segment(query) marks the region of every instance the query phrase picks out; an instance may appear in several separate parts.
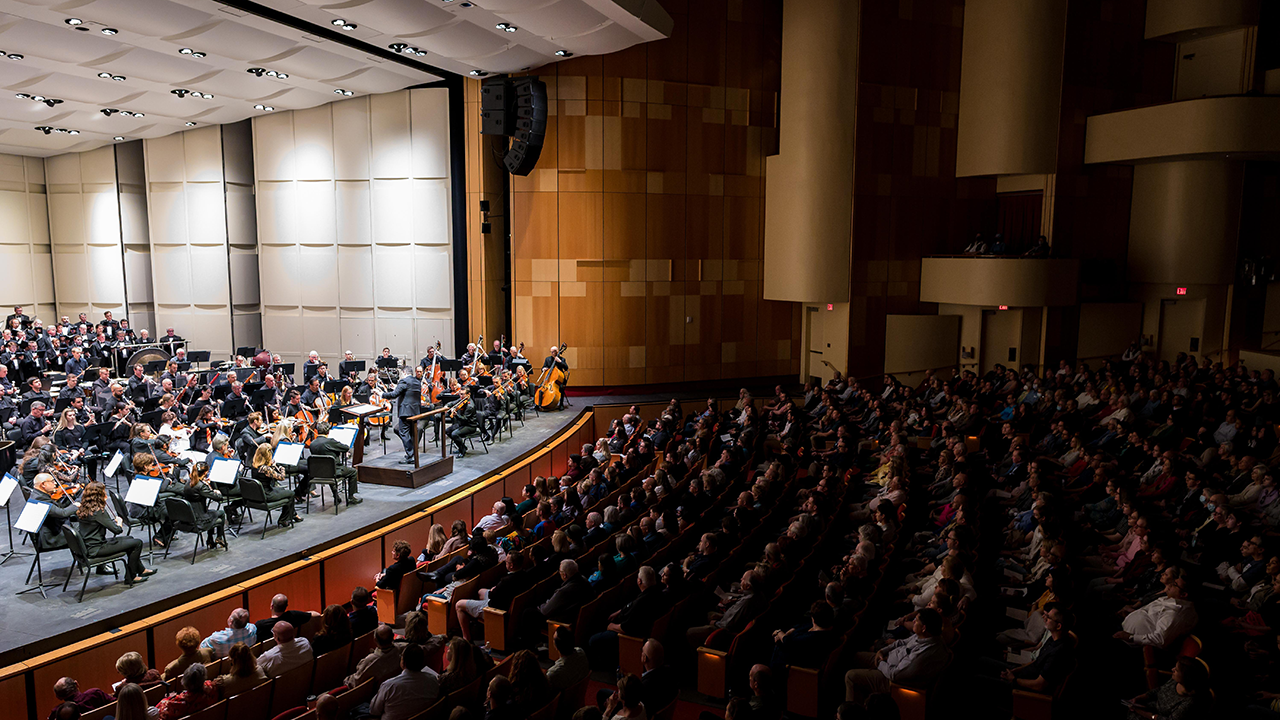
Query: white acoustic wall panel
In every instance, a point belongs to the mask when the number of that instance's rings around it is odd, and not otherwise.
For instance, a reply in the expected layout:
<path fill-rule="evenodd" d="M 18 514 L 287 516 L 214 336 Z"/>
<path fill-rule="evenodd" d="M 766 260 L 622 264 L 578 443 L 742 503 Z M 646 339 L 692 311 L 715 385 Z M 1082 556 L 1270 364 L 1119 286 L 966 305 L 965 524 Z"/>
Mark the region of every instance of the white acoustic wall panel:
<path fill-rule="evenodd" d="M 254 119 L 256 204 L 259 238 L 263 344 L 286 359 L 301 359 L 312 349 L 331 361 L 347 348 L 366 360 L 386 346 L 398 355 L 418 358 L 438 339 L 451 346 L 453 304 L 449 126 L 447 90 L 425 89 L 350 99 L 304 111 L 279 112 Z"/>
<path fill-rule="evenodd" d="M 122 239 L 122 214 L 114 146 L 106 146 L 86 152 L 65 154 L 48 158 L 44 162 L 49 194 L 47 202 L 54 282 L 57 292 L 58 315 L 74 316 L 84 311 L 94 320 L 101 319 L 103 312 L 111 311 L 116 319 L 129 319 L 135 329 L 147 328 L 132 315 L 127 300 L 125 254 Z"/>
<path fill-rule="evenodd" d="M 236 307 L 258 306 L 261 301 L 259 274 L 259 258 L 257 254 L 233 248 L 230 255 L 230 282 L 235 291 L 233 296 Z"/>
<path fill-rule="evenodd" d="M 182 133 L 183 141 L 184 180 L 189 183 L 203 182 L 214 183 L 223 183 L 223 159 L 221 139 L 221 126 L 210 125 Z"/>
<path fill-rule="evenodd" d="M 227 233 L 229 242 L 232 246 L 257 247 L 257 222 L 252 184 L 241 185 L 226 184 L 226 211 Z"/>
<path fill-rule="evenodd" d="M 180 182 L 176 183 L 148 181 L 148 204 L 149 232 L 153 248 L 158 245 L 172 245 L 185 246 L 188 242 L 185 184 Z"/>
<path fill-rule="evenodd" d="M 192 293 L 190 254 L 185 246 L 155 245 L 152 249 L 153 283 L 155 300 L 157 304 L 169 306 L 179 306 L 189 304 Z"/>
<path fill-rule="evenodd" d="M 223 183 L 187 182 L 184 187 L 188 228 L 187 238 L 190 245 L 213 246 L 225 247 L 227 243 L 226 212 Z"/>

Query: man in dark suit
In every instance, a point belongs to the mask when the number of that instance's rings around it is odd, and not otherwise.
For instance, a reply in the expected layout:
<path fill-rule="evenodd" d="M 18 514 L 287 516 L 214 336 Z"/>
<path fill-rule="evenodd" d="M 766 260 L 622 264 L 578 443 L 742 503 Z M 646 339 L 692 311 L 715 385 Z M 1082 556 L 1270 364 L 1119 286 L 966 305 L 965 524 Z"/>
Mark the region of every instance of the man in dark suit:
<path fill-rule="evenodd" d="M 340 461 L 341 457 L 349 448 L 342 443 L 326 436 L 332 427 L 326 422 L 322 421 L 316 423 L 314 427 L 317 436 L 310 445 L 310 452 L 313 457 L 318 455 L 329 456 L 334 459 L 335 467 L 335 475 L 337 479 L 345 480 L 347 493 L 348 504 L 353 505 L 361 503 L 362 499 L 358 497 L 357 471 L 353 468 L 342 465 Z M 335 491 L 335 504 L 339 504 L 341 500 Z"/>
<path fill-rule="evenodd" d="M 241 430 L 235 440 L 234 447 L 237 454 L 243 462 L 250 463 L 259 445 L 268 441 L 268 436 L 258 433 L 264 421 L 261 413 L 253 412 L 248 417 L 248 422 Z"/>
<path fill-rule="evenodd" d="M 396 400 L 397 404 L 396 413 L 399 420 L 396 431 L 403 444 L 405 454 L 404 463 L 411 465 L 414 461 L 414 434 L 411 428 L 409 418 L 421 414 L 421 389 L 422 365 L 415 367 L 414 375 L 402 377 L 394 390 L 384 396 L 385 399 Z"/>
<path fill-rule="evenodd" d="M 579 571 L 576 561 L 569 559 L 560 561 L 559 574 L 562 582 L 549 599 L 536 608 L 529 608 L 526 612 L 526 621 L 520 625 L 528 631 L 527 640 L 536 637 L 545 637 L 546 621 L 573 622 L 581 606 L 592 594 L 591 586 Z"/>
<path fill-rule="evenodd" d="M 548 372 L 554 366 L 567 376 L 569 369 L 567 361 L 561 356 L 559 347 L 552 347 L 550 350 L 550 355 L 545 358 L 542 366 L 543 370 Z M 564 392 L 567 382 L 557 382 L 561 392 L 561 396 L 560 409 L 568 404 Z"/>
<path fill-rule="evenodd" d="M 6 328 L 11 328 L 13 320 L 17 319 L 20 325 L 20 329 L 26 329 L 30 324 L 30 319 L 23 311 L 23 306 L 15 306 L 13 314 L 7 316 L 4 326 Z"/>
<path fill-rule="evenodd" d="M 652 567 L 646 565 L 639 568 L 636 581 L 641 593 L 630 602 L 610 615 L 607 629 L 589 638 L 589 655 L 596 670 L 616 670 L 618 663 L 618 633 L 634 637 L 648 637 L 655 621 L 669 608 L 656 572 Z"/>

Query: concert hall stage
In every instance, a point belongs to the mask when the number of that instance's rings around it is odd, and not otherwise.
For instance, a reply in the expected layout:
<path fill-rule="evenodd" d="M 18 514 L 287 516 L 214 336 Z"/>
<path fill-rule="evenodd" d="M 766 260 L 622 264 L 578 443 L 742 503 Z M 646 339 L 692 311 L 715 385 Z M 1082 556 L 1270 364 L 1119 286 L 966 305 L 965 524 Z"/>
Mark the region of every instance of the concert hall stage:
<path fill-rule="evenodd" d="M 299 509 L 306 521 L 286 530 L 273 525 L 260 540 L 263 512 L 254 512 L 255 523 L 246 523 L 239 537 L 228 536 L 230 550 L 201 550 L 194 565 L 190 564 L 193 536 L 179 534 L 166 561 L 159 550 L 150 566 L 160 571 L 146 582 L 131 588 L 109 576 L 92 576 L 82 604 L 75 601 L 83 577 L 77 571 L 67 592 L 61 590 L 71 564 L 67 551 L 49 553 L 42 557 L 46 585 L 57 581 L 57 587 L 46 588 L 47 600 L 36 591 L 15 595 L 27 587 L 24 581 L 33 557 L 14 557 L 0 567 L 0 668 L 95 633 L 107 631 L 180 603 L 193 600 L 213 589 L 263 573 L 393 521 L 429 504 L 455 489 L 493 471 L 544 445 L 546 441 L 574 422 L 582 409 L 589 407 L 596 397 L 576 397 L 568 410 L 535 416 L 531 411 L 523 427 L 515 423 L 515 433 L 490 446 L 487 455 L 476 442 L 477 451 L 464 458 L 453 457 L 453 473 L 416 488 L 363 484 L 359 490 L 364 503 L 353 507 L 341 506 L 336 517 L 329 501 L 321 511 L 318 499 L 312 499 L 310 515 Z M 383 459 L 383 443 L 375 436 L 365 455 L 365 462 L 396 466 Z M 402 458 L 401 442 L 389 427 L 385 454 Z M 422 453 L 423 462 L 440 458 L 439 447 L 429 443 Z M 21 508 L 21 497 L 15 494 L 15 511 Z M 156 648 L 160 655 L 167 656 L 170 650 Z M 411 465 L 399 465 L 400 470 L 412 470 Z M 30 545 L 19 545 L 19 550 L 30 550 Z M 606 402 L 619 402 L 622 398 L 609 398 Z"/>

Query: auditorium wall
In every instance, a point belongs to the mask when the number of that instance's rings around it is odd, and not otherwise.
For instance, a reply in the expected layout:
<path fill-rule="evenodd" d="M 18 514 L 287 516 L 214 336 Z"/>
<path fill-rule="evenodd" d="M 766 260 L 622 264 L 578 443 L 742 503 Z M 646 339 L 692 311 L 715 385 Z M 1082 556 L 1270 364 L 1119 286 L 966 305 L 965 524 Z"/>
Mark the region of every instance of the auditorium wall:
<path fill-rule="evenodd" d="M 547 83 L 551 107 L 546 142 L 536 169 L 527 177 L 512 177 L 512 251 L 515 339 L 528 342 L 527 355 L 541 357 L 551 345 L 566 342 L 575 385 L 655 383 L 799 373 L 802 306 L 762 299 L 764 157 L 776 148 L 775 112 L 780 72 L 780 3 L 776 0 L 664 0 L 662 4 L 676 22 L 671 38 L 603 56 L 576 57 L 532 73 Z"/>
<path fill-rule="evenodd" d="M 229 356 L 239 344 L 257 344 L 260 340 L 255 331 L 257 302 L 251 277 L 256 275 L 255 235 L 253 227 L 253 201 L 247 181 L 251 161 L 247 122 L 234 125 L 209 126 L 144 141 L 155 320 L 159 327 L 172 326 L 197 349 L 211 350 L 215 358 Z M 238 317 L 242 328 L 233 334 L 233 325 Z"/>
<path fill-rule="evenodd" d="M 367 358 L 386 346 L 399 356 L 419 357 L 438 339 L 448 355 L 454 353 L 448 91 L 439 87 L 354 98 L 310 109 L 267 114 L 253 119 L 254 157 L 263 342 L 290 362 L 301 361 L 311 349 L 327 359 L 340 357 L 345 349 Z"/>
<path fill-rule="evenodd" d="M 56 314 L 52 258 L 50 245 L 44 163 L 42 159 L 0 153 L 0 257 L 6 270 L 6 281 L 0 285 L 0 306 L 8 315 L 14 305 L 22 305 L 27 315 L 47 319 Z"/>

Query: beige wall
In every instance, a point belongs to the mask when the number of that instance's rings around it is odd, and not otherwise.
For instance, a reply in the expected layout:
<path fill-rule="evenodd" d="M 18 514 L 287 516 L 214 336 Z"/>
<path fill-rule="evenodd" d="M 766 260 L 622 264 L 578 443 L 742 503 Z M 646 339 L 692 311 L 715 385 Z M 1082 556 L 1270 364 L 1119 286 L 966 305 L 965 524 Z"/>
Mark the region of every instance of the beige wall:
<path fill-rule="evenodd" d="M 1016 368 L 1020 366 L 1023 360 L 1022 343 L 1023 310 L 1018 307 L 984 315 L 980 361 L 982 373 L 989 371 L 997 364 Z M 1009 348 L 1016 348 L 1016 358 L 1011 361 L 1008 354 Z M 1033 313 L 1039 309 L 1032 309 Z"/>
<path fill-rule="evenodd" d="M 1275 120 L 1280 114 L 1280 97 L 1269 96 L 1206 98 L 1170 103 L 1092 116 L 1087 119 L 1085 163 L 1117 162 L 1204 155 L 1220 156 L 1235 153 L 1280 153 L 1280 133 L 1275 132 Z"/>
<path fill-rule="evenodd" d="M 982 308 L 976 306 L 952 304 L 938 304 L 938 315 L 952 315 L 960 317 L 960 333 L 958 355 L 960 355 L 960 368 L 977 371 L 979 366 L 979 358 L 982 342 Z M 971 349 L 974 357 L 968 358 L 963 358 L 964 349 Z"/>
<path fill-rule="evenodd" d="M 117 320 L 125 316 L 126 304 L 120 213 L 116 175 L 115 147 L 109 145 L 91 151 L 58 155 L 45 159 L 46 176 L 48 182 L 50 231 L 59 314 L 73 317 L 85 311 L 94 320 L 99 319 L 104 311 L 112 311 Z"/>
<path fill-rule="evenodd" d="M 1143 307 L 1141 303 L 1085 303 L 1080 306 L 1078 340 L 1076 358 L 1085 359 L 1114 356 L 1122 354 L 1131 342 L 1137 340 L 1142 330 L 1142 319 Z"/>
<path fill-rule="evenodd" d="M 936 257 L 922 259 L 920 300 L 926 302 L 988 306 L 1067 306 L 1075 304 L 1077 291 L 1078 261 L 1065 259 L 948 257 Z"/>
<path fill-rule="evenodd" d="M 914 373 L 918 371 L 955 366 L 959 359 L 959 344 L 961 328 L 961 317 L 957 315 L 886 315 L 884 373 Z"/>
<path fill-rule="evenodd" d="M 957 176 L 1054 172 L 1056 160 L 1067 0 L 970 0 L 965 5 L 956 170 Z"/>
<path fill-rule="evenodd" d="M 1267 289 L 1262 331 L 1263 335 L 1262 343 L 1264 348 L 1280 348 L 1280 281 L 1269 285 Z"/>
<path fill-rule="evenodd" d="M 1239 229 L 1243 165 L 1237 162 L 1204 160 L 1138 164 L 1134 169 L 1128 262 L 1130 282 L 1139 283 L 1162 283 L 1180 285 L 1230 283 L 1234 275 L 1235 253 Z"/>
<path fill-rule="evenodd" d="M 856 71 L 858 27 L 860 3 L 853 0 L 810 0 L 784 3 L 782 80 L 779 154 L 766 159 L 764 262 L 763 295 L 765 299 L 817 303 L 847 302 L 849 297 L 857 75 Z"/>
<path fill-rule="evenodd" d="M 1177 295 L 1175 285 L 1131 283 L 1128 290 L 1129 299 L 1142 303 L 1142 334 L 1148 341 L 1144 346 L 1144 350 L 1154 352 L 1165 347 L 1175 347 L 1179 341 L 1163 342 L 1161 336 L 1162 315 L 1161 311 L 1162 301 L 1174 301 L 1203 302 L 1203 319 L 1200 327 L 1187 329 L 1186 337 L 1201 337 L 1200 350 L 1195 353 L 1198 358 L 1206 354 L 1216 361 L 1225 346 L 1224 337 L 1229 326 L 1230 286 L 1221 284 L 1184 286 L 1187 290 L 1186 295 Z"/>
<path fill-rule="evenodd" d="M 1251 370 L 1271 369 L 1277 376 L 1280 376 L 1280 354 L 1268 353 L 1243 350 L 1239 352 L 1239 358 Z"/>
<path fill-rule="evenodd" d="M 1145 37 L 1149 39 L 1177 39 L 1194 31 L 1215 31 L 1258 23 L 1260 0 L 1148 0 L 1146 11 Z"/>
<path fill-rule="evenodd" d="M 0 283 L 0 309 L 8 308 L 4 314 L 10 314 L 14 305 L 22 305 L 26 314 L 31 317 L 39 317 L 46 322 L 55 321 L 53 272 L 48 220 L 44 162 L 39 158 L 28 158 L 0 153 L 0 262 L 6 270 L 4 283 Z"/>
<path fill-rule="evenodd" d="M 1181 100 L 1212 96 L 1244 93 L 1251 87 L 1253 75 L 1251 64 L 1254 58 L 1256 32 L 1252 29 L 1242 29 L 1190 40 L 1178 45 L 1174 100 Z"/>
<path fill-rule="evenodd" d="M 805 304 L 802 311 L 804 339 L 801 347 L 802 359 L 800 377 L 802 381 L 812 377 L 820 378 L 824 382 L 834 376 L 833 372 L 822 361 L 828 362 L 844 375 L 848 374 L 849 322 L 850 303 L 832 303 L 832 310 L 827 310 L 827 304 Z M 814 355 L 812 349 L 821 349 L 822 355 Z M 809 325 L 820 326 L 815 328 Z"/>

